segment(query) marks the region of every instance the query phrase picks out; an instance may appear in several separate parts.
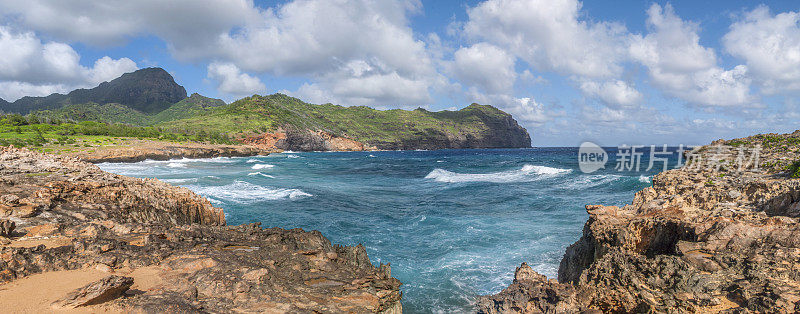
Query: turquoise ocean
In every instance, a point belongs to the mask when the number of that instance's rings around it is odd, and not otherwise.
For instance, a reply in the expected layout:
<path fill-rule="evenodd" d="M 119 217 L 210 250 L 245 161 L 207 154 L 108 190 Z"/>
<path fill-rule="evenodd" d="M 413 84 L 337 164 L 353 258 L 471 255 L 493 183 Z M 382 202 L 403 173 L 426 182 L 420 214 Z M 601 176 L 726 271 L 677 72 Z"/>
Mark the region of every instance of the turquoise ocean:
<path fill-rule="evenodd" d="M 617 149 L 608 150 L 610 160 L 604 169 L 587 175 L 578 170 L 578 148 L 532 148 L 524 149 L 347 152 L 288 152 L 260 157 L 189 159 L 98 164 L 103 170 L 128 176 L 154 178 L 191 189 L 225 210 L 228 224 L 261 222 L 263 227 L 300 228 L 320 231 L 334 243 L 350 245 L 364 244 L 373 263 L 391 263 L 393 276 L 403 282 L 403 304 L 405 313 L 470 312 L 476 295 L 497 293 L 512 282 L 514 269 L 524 261 L 541 274 L 555 278 L 564 249 L 580 237 L 587 215 L 584 208 L 586 204 L 622 205 L 630 203 L 635 192 L 651 185 L 652 175 L 663 169 L 660 162 L 648 172 L 648 149 L 644 150 L 639 171 L 616 171 L 614 157 Z M 669 168 L 675 167 L 677 153 L 670 156 Z"/>

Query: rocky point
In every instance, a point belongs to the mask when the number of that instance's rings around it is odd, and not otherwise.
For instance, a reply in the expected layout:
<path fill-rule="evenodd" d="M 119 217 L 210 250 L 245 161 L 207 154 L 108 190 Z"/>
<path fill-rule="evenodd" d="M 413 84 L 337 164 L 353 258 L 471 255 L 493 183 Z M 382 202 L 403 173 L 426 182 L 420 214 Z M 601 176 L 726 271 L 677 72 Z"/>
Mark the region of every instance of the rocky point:
<path fill-rule="evenodd" d="M 589 217 L 581 238 L 567 249 L 559 268 L 557 281 L 536 273 L 524 263 L 517 269 L 513 283 L 498 294 L 479 298 L 476 309 L 481 313 L 553 313 L 598 312 L 635 313 L 655 312 L 790 313 L 800 311 L 800 194 L 800 179 L 796 178 L 799 157 L 800 132 L 782 135 L 769 134 L 728 141 L 720 140 L 691 152 L 686 166 L 653 176 L 653 186 L 636 193 L 632 203 L 623 207 L 594 205 L 586 206 Z"/>
<path fill-rule="evenodd" d="M 55 309 L 83 308 L 89 311 L 132 312 L 366 312 L 401 313 L 399 281 L 392 277 L 389 265 L 373 266 L 363 246 L 336 246 L 318 232 L 298 229 L 261 228 L 259 224 L 226 226 L 223 211 L 187 189 L 172 186 L 154 179 L 136 179 L 103 172 L 95 166 L 71 157 L 48 155 L 15 148 L 0 148 L 0 308 L 13 311 L 51 311 Z M 63 294 L 44 297 L 62 290 Z M 44 300 L 31 300 L 41 295 Z M 43 282 L 49 289 L 40 289 Z"/>

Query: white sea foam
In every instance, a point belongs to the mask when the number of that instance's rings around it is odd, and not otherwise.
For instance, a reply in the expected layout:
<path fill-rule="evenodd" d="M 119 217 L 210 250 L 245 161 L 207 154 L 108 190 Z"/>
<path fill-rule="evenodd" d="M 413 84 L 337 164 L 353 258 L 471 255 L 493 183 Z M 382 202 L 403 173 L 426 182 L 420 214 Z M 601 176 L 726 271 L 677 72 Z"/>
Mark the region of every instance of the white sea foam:
<path fill-rule="evenodd" d="M 184 168 L 186 167 L 186 163 L 180 162 L 171 162 L 167 164 L 168 167 L 175 168 Z"/>
<path fill-rule="evenodd" d="M 301 190 L 297 189 L 292 189 L 274 188 L 257 185 L 242 181 L 234 181 L 233 183 L 221 186 L 203 186 L 191 185 L 186 187 L 197 193 L 210 199 L 214 199 L 220 202 L 228 202 L 244 204 L 248 204 L 266 200 L 279 200 L 286 199 L 293 200 L 313 196 Z"/>
<path fill-rule="evenodd" d="M 648 176 L 640 175 L 638 179 L 640 182 L 645 183 L 651 183 L 651 178 Z"/>
<path fill-rule="evenodd" d="M 297 155 L 291 154 L 292 155 L 287 155 L 287 158 L 301 158 L 301 157 Z"/>
<path fill-rule="evenodd" d="M 248 173 L 248 175 L 253 176 L 259 175 L 265 177 L 271 178 L 275 178 L 274 176 L 262 173 L 263 172 L 251 172 L 253 173 Z"/>
<path fill-rule="evenodd" d="M 370 158 L 375 158 L 376 156 L 371 154 L 367 156 Z"/>
<path fill-rule="evenodd" d="M 533 165 L 524 165 L 521 169 L 498 172 L 481 174 L 463 173 L 457 173 L 437 168 L 430 172 L 425 178 L 441 182 L 455 183 L 460 182 L 489 182 L 498 183 L 521 182 L 535 180 L 544 177 L 549 177 L 563 174 L 571 172 L 572 170 Z"/>
<path fill-rule="evenodd" d="M 609 174 L 596 174 L 594 175 L 583 175 L 579 177 L 559 185 L 558 184 L 558 188 L 565 189 L 574 189 L 580 190 L 602 185 L 608 183 L 615 181 L 623 177 L 621 175 Z"/>
<path fill-rule="evenodd" d="M 193 182 L 197 182 L 197 178 L 179 178 L 175 179 L 162 179 L 160 180 L 166 182 L 171 183 L 176 183 L 176 184 Z"/>
<path fill-rule="evenodd" d="M 256 159 L 255 159 L 250 159 L 245 162 L 247 163 L 255 163 L 260 161 Z"/>
<path fill-rule="evenodd" d="M 275 165 L 267 164 L 256 164 L 251 167 L 251 168 L 255 170 L 270 168 L 273 168 L 274 166 Z"/>

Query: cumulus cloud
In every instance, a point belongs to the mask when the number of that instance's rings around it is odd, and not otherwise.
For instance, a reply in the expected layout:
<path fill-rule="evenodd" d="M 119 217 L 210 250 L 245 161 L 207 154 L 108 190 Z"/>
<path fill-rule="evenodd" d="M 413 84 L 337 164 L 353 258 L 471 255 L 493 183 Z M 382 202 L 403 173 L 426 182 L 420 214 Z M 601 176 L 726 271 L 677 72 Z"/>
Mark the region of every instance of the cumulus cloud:
<path fill-rule="evenodd" d="M 765 93 L 772 94 L 784 91 L 796 91 L 800 89 L 800 12 L 786 12 L 775 15 L 771 14 L 766 6 L 761 6 L 745 14 L 742 19 L 732 24 L 729 31 L 723 38 L 722 42 L 728 53 L 745 60 L 749 71 L 753 74 L 762 85 L 762 89 Z"/>
<path fill-rule="evenodd" d="M 471 38 L 488 42 L 507 49 L 538 70 L 551 70 L 566 74 L 594 78 L 612 77 L 618 75 L 622 70 L 621 62 L 625 60 L 625 43 L 627 39 L 627 31 L 622 24 L 607 22 L 593 22 L 579 19 L 581 4 L 578 0 L 487 0 L 468 10 L 469 20 L 464 27 L 465 33 Z"/>
<path fill-rule="evenodd" d="M 713 107 L 752 106 L 756 100 L 750 92 L 751 80 L 747 74 L 748 68 L 744 65 L 737 66 L 730 70 L 725 70 L 717 65 L 717 59 L 713 49 L 699 45 L 698 25 L 680 19 L 668 3 L 664 8 L 654 3 L 649 9 L 647 22 L 650 32 L 644 37 L 636 35 L 630 47 L 630 54 L 632 58 L 647 67 L 653 83 L 667 95 L 679 98 L 696 105 Z"/>
<path fill-rule="evenodd" d="M 23 96 L 41 96 L 50 94 L 54 92 L 63 92 L 77 88 L 92 87 L 97 84 L 117 77 L 124 73 L 133 71 L 138 68 L 135 62 L 127 58 L 115 59 L 106 57 L 96 60 L 93 67 L 85 67 L 80 64 L 80 56 L 72 47 L 64 43 L 56 42 L 42 42 L 33 32 L 16 32 L 8 27 L 0 26 L 0 97 L 12 101 Z"/>
<path fill-rule="evenodd" d="M 474 88 L 468 91 L 471 98 L 477 103 L 494 106 L 509 113 L 522 124 L 538 127 L 550 121 L 554 118 L 563 115 L 563 112 L 558 112 L 550 110 L 543 104 L 530 97 L 516 97 L 505 94 L 485 94 L 480 92 Z"/>
<path fill-rule="evenodd" d="M 434 85 L 440 79 L 424 43 L 415 39 L 413 31 L 408 25 L 408 15 L 419 8 L 419 1 L 377 1 L 355 0 L 326 1 L 316 0 L 298 0 L 264 12 L 258 23 L 249 24 L 241 31 L 223 35 L 220 39 L 220 57 L 246 70 L 277 75 L 293 75 L 309 77 L 314 81 L 304 88 L 308 93 L 313 88 L 318 95 L 321 89 L 335 99 L 350 104 L 377 103 L 393 103 L 422 104 L 430 99 L 428 87 Z"/>
<path fill-rule="evenodd" d="M 0 11 L 11 16 L 22 25 L 30 29 L 51 34 L 64 41 L 77 41 L 100 45 L 114 45 L 123 43 L 129 38 L 140 35 L 154 34 L 168 41 L 178 55 L 193 55 L 192 50 L 228 31 L 232 28 L 257 18 L 259 13 L 249 0 L 207 0 L 200 2 L 193 0 L 172 0 L 167 2 L 159 0 L 107 0 L 100 2 L 89 0 L 63 1 L 58 0 L 8 0 L 0 2 Z"/>
<path fill-rule="evenodd" d="M 251 95 L 256 93 L 265 91 L 266 87 L 259 78 L 250 75 L 242 72 L 236 65 L 228 63 L 221 63 L 215 62 L 208 65 L 207 70 L 209 78 L 217 82 L 217 89 L 224 93 L 239 96 Z"/>
<path fill-rule="evenodd" d="M 643 98 L 642 94 L 625 82 L 620 80 L 601 82 L 587 81 L 581 83 L 580 88 L 587 96 L 599 98 L 604 104 L 614 107 L 629 107 L 637 105 L 641 102 Z"/>
<path fill-rule="evenodd" d="M 119 44 L 131 37 L 153 34 L 165 40 L 174 57 L 184 61 L 214 60 L 235 65 L 244 72 L 282 76 L 287 75 L 308 78 L 317 88 L 323 88 L 337 99 L 373 102 L 420 103 L 430 99 L 427 88 L 440 79 L 423 41 L 414 38 L 413 30 L 409 26 L 408 15 L 419 12 L 422 4 L 417 0 L 391 0 L 381 1 L 359 0 L 297 0 L 261 10 L 248 0 L 211 0 L 200 3 L 193 0 L 178 0 L 166 2 L 155 0 L 132 1 L 110 0 L 99 4 L 95 1 L 11 0 L 0 3 L 0 9 L 27 27 L 54 35 L 65 40 L 85 42 L 98 45 Z M 389 84 L 405 88 L 404 93 L 389 90 Z M 363 71 L 354 71 L 353 65 L 363 66 Z"/>
<path fill-rule="evenodd" d="M 514 68 L 515 57 L 508 53 L 504 50 L 490 44 L 482 42 L 468 47 L 462 47 L 454 53 L 454 60 L 451 71 L 460 81 L 472 86 L 477 86 L 487 92 L 492 93 L 508 93 L 512 91 L 517 74 Z"/>

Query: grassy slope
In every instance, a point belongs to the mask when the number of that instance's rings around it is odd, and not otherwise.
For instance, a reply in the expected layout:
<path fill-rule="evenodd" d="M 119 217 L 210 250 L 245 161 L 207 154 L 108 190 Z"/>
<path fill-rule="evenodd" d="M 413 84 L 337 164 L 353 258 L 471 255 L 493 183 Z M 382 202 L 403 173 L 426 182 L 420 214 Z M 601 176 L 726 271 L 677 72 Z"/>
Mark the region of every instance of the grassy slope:
<path fill-rule="evenodd" d="M 37 116 L 43 121 L 98 121 L 114 124 L 129 124 L 135 126 L 152 126 L 157 128 L 159 133 L 167 133 L 170 138 L 213 137 L 216 142 L 229 137 L 239 138 L 249 135 L 275 131 L 279 128 L 322 130 L 340 136 L 351 138 L 370 145 L 378 146 L 406 141 L 419 142 L 441 139 L 445 137 L 462 138 L 466 136 L 480 138 L 493 131 L 486 123 L 511 117 L 509 115 L 491 106 L 473 104 L 461 110 L 432 112 L 423 109 L 411 110 L 377 110 L 363 106 L 345 107 L 331 104 L 315 105 L 281 94 L 246 97 L 226 106 L 223 101 L 195 94 L 156 114 L 146 114 L 119 104 L 91 104 L 70 105 L 57 110 L 37 112 Z"/>
<path fill-rule="evenodd" d="M 217 107 L 225 105 L 224 101 L 194 94 L 156 114 L 146 114 L 128 107 L 120 104 L 112 103 L 101 105 L 93 103 L 70 105 L 54 110 L 39 111 L 34 114 L 43 118 L 71 121 L 96 121 L 110 123 L 123 123 L 140 126 L 151 126 L 163 122 L 192 117 L 200 114 L 209 108 Z"/>
<path fill-rule="evenodd" d="M 309 104 L 282 94 L 266 96 L 256 96 L 244 98 L 226 106 L 212 109 L 201 115 L 160 124 L 161 127 L 176 130 L 188 130 L 201 129 L 232 134 L 241 132 L 246 134 L 275 131 L 278 127 L 291 126 L 316 130 L 324 130 L 340 136 L 346 136 L 367 143 L 390 142 L 405 138 L 433 133 L 442 134 L 475 134 L 488 131 L 488 126 L 482 122 L 482 116 L 502 118 L 508 115 L 493 107 L 474 104 L 459 111 L 448 111 L 432 112 L 421 109 L 410 111 L 397 109 L 382 111 L 363 106 L 345 107 L 329 104 L 317 105 Z"/>

